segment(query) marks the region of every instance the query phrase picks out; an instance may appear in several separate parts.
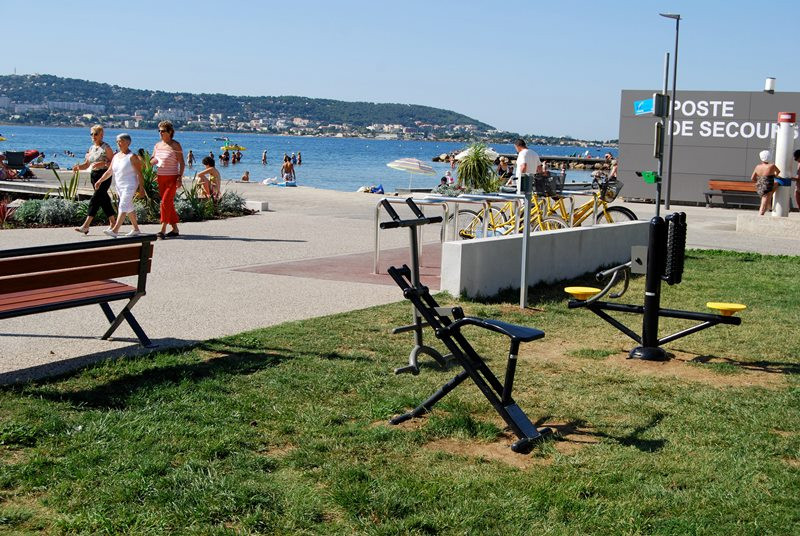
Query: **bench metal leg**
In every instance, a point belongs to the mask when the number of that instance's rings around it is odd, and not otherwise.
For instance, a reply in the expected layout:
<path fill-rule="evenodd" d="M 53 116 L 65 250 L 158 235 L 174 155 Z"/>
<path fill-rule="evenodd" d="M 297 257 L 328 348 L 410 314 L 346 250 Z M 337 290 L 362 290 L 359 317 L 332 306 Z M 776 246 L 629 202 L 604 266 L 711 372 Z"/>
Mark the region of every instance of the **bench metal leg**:
<path fill-rule="evenodd" d="M 110 307 L 107 302 L 105 303 L 101 303 L 100 306 L 102 310 L 109 322 L 109 323 L 113 323 L 115 319 L 116 315 L 114 315 L 112 310 Z"/>
<path fill-rule="evenodd" d="M 107 302 L 99 304 L 111 324 L 101 338 L 103 340 L 107 340 L 117 329 L 123 320 L 127 321 L 139 340 L 142 346 L 147 347 L 152 347 L 154 346 L 143 330 L 131 311 L 132 308 L 138 300 L 138 295 L 129 301 L 118 315 L 114 315 L 112 310 Z"/>

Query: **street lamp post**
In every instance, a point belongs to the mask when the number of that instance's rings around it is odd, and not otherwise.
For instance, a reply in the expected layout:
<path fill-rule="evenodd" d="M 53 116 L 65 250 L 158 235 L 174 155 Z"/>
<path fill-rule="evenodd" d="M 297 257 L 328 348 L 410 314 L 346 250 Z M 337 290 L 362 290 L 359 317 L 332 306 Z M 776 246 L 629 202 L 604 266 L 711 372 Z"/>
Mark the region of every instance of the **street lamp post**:
<path fill-rule="evenodd" d="M 681 18 L 680 14 L 668 13 L 660 13 L 659 15 L 666 18 L 674 19 L 676 24 L 674 56 L 672 79 L 672 86 L 669 121 L 670 121 L 669 138 L 669 143 L 668 168 L 666 180 L 665 209 L 670 209 L 671 189 L 671 182 L 673 166 L 673 151 L 674 121 L 677 73 L 678 53 L 679 25 Z"/>

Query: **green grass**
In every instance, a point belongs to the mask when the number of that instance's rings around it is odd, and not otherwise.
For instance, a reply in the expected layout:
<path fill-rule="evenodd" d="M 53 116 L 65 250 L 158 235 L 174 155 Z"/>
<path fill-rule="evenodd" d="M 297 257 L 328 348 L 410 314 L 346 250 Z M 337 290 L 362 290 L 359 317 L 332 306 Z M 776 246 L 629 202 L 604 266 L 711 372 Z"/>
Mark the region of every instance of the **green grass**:
<path fill-rule="evenodd" d="M 443 400 L 431 416 L 416 426 L 390 427 L 385 420 L 421 401 L 454 374 L 426 366 L 419 376 L 394 376 L 390 369 L 407 361 L 411 335 L 390 336 L 389 329 L 408 322 L 407 302 L 267 328 L 203 343 L 196 347 L 107 362 L 58 378 L 0 390 L 0 533 L 95 534 L 591 534 L 788 534 L 800 531 L 800 336 L 797 330 L 800 297 L 792 289 L 800 261 L 794 258 L 692 251 L 682 285 L 664 288 L 664 306 L 703 310 L 706 301 L 722 299 L 747 303 L 741 327 L 719 326 L 677 341 L 666 348 L 698 355 L 697 363 L 682 366 L 710 379 L 691 379 L 668 373 L 642 373 L 635 367 L 613 367 L 607 356 L 629 349 L 633 343 L 587 311 L 569 310 L 560 287 L 533 289 L 534 309 L 522 312 L 510 304 L 461 302 L 467 312 L 535 326 L 546 331 L 545 339 L 522 346 L 514 396 L 533 421 L 569 423 L 589 441 L 577 444 L 560 437 L 535 449 L 529 467 L 520 469 L 492 458 L 435 450 L 425 446 L 438 439 L 487 446 L 502 435 L 502 427 L 490 405 L 469 382 Z M 507 346 L 501 335 L 470 330 L 469 335 L 497 372 L 502 372 Z M 719 387 L 715 379 L 765 378 L 765 382 Z M 638 278 L 622 301 L 640 301 L 642 281 Z"/>

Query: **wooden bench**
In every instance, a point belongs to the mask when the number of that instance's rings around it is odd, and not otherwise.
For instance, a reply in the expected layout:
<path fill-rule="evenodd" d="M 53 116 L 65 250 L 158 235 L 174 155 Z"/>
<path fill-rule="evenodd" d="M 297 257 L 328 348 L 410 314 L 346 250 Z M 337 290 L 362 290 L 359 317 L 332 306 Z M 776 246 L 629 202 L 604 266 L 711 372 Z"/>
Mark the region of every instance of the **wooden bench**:
<path fill-rule="evenodd" d="M 706 207 L 711 207 L 712 196 L 720 196 L 724 207 L 728 207 L 728 203 L 739 205 L 760 206 L 760 197 L 756 192 L 756 183 L 751 181 L 735 180 L 724 180 L 710 179 L 708 182 L 708 191 L 704 192 Z"/>
<path fill-rule="evenodd" d="M 130 237 L 6 250 L 0 250 L 0 319 L 9 318 L 88 305 L 99 304 L 110 325 L 101 338 L 108 339 L 125 319 L 143 345 L 149 348 L 152 344 L 130 310 L 145 293 L 147 275 L 150 270 L 155 235 L 141 235 L 136 237 Z M 114 314 L 108 302 L 128 300 L 119 314 Z M 136 287 L 111 279 L 137 275 Z"/>

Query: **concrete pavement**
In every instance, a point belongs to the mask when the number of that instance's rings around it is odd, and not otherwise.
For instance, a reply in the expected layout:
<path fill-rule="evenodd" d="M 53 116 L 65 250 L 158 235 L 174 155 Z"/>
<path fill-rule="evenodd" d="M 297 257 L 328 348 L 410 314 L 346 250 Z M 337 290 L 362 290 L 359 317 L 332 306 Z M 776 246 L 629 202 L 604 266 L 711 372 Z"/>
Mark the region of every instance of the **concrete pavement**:
<path fill-rule="evenodd" d="M 373 219 L 380 196 L 310 189 L 269 187 L 258 184 L 228 184 L 248 199 L 268 201 L 271 211 L 250 216 L 180 225 L 182 237 L 156 243 L 147 295 L 134 308 L 135 315 L 151 339 L 163 347 L 186 344 L 288 321 L 330 314 L 402 300 L 399 289 L 377 280 L 362 268 L 353 268 L 345 278 L 329 274 L 327 280 L 312 267 L 331 272 L 339 255 L 343 264 L 355 254 L 371 254 L 373 242 Z M 107 325 L 99 306 L 86 307 L 5 320 L 0 325 L 0 382 L 17 381 L 52 374 L 101 359 L 141 352 L 132 331 L 124 323 L 112 341 L 98 340 Z M 736 215 L 752 211 L 696 207 L 672 207 L 686 212 L 689 224 L 688 246 L 793 255 L 800 253 L 800 237 L 767 237 L 736 232 Z M 85 238 L 69 228 L 0 230 L 0 249 L 105 238 L 98 226 Z M 407 230 L 381 231 L 381 248 L 407 247 Z M 627 204 L 642 220 L 653 216 L 653 205 Z M 424 238 L 427 243 L 438 241 L 438 228 L 429 225 Z M 156 232 L 157 225 L 144 225 L 145 232 Z M 364 270 L 363 278 L 354 277 L 352 271 Z"/>

